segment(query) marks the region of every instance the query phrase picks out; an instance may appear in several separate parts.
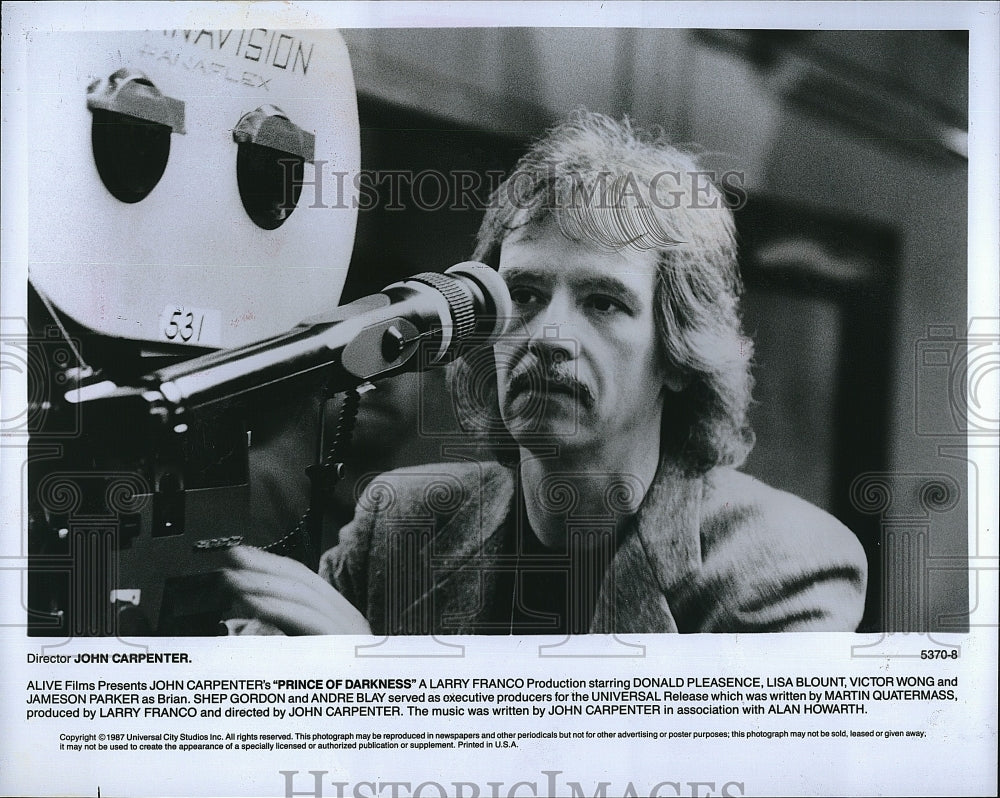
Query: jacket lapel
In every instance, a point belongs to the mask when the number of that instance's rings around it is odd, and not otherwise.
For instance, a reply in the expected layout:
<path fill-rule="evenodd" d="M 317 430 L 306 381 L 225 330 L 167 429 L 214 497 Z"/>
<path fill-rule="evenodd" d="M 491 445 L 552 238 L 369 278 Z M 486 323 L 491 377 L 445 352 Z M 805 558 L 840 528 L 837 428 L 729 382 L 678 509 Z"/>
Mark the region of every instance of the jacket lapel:
<path fill-rule="evenodd" d="M 498 563 L 504 544 L 506 521 L 512 508 L 515 489 L 514 476 L 508 468 L 494 464 L 482 466 L 478 474 L 478 484 L 470 485 L 470 496 L 433 536 L 421 554 L 421 563 L 433 574 L 430 588 L 400 614 L 398 623 L 389 634 L 414 633 L 467 634 L 484 631 L 483 620 L 489 616 L 493 605 Z"/>
<path fill-rule="evenodd" d="M 653 481 L 604 578 L 590 629 L 592 633 L 675 633 L 679 630 L 666 598 L 677 584 L 701 566 L 700 523 L 703 478 L 686 476 L 676 464 L 664 456 Z M 440 528 L 421 552 L 421 561 L 433 576 L 429 589 L 401 613 L 389 634 L 465 634 L 489 632 L 483 621 L 490 616 L 496 594 L 495 586 L 507 525 L 514 504 L 515 484 L 513 472 L 502 466 L 484 465 L 478 474 L 479 484 L 470 486 L 470 496 Z"/>
<path fill-rule="evenodd" d="M 620 546 L 605 578 L 590 631 L 594 633 L 658 633 L 677 632 L 678 628 L 666 598 L 675 586 L 701 565 L 700 520 L 703 478 L 687 476 L 669 457 L 662 457 L 653 482 Z"/>

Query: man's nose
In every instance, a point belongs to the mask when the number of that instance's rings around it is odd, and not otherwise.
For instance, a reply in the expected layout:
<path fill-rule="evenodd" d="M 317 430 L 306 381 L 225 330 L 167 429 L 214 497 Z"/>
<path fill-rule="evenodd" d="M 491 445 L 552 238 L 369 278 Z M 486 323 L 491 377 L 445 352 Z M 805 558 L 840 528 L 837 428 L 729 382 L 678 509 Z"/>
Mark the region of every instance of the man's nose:
<path fill-rule="evenodd" d="M 560 292 L 556 292 L 549 301 L 528 323 L 529 347 L 538 352 L 544 352 L 551 356 L 561 354 L 563 359 L 575 357 L 577 346 L 575 339 L 575 333 L 578 327 L 574 306 L 571 300 Z"/>

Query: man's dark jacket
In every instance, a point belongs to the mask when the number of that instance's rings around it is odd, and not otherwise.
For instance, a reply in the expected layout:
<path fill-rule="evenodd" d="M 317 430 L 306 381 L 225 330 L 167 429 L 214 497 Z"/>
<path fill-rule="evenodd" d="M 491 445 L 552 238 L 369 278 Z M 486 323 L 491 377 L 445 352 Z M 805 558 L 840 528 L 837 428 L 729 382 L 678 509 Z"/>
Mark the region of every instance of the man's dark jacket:
<path fill-rule="evenodd" d="M 855 631 L 863 612 L 867 570 L 865 555 L 855 535 L 832 516 L 799 498 L 773 488 L 732 469 L 718 468 L 700 476 L 687 476 L 665 459 L 634 518 L 630 521 L 603 580 L 590 628 L 591 633 Z M 483 625 L 496 616 L 498 573 L 504 566 L 505 543 L 515 522 L 516 472 L 496 463 L 465 463 L 429 465 L 391 472 L 375 479 L 362 494 L 354 521 L 342 530 L 339 544 L 324 555 L 320 572 L 366 616 L 374 634 L 467 634 L 504 630 Z"/>

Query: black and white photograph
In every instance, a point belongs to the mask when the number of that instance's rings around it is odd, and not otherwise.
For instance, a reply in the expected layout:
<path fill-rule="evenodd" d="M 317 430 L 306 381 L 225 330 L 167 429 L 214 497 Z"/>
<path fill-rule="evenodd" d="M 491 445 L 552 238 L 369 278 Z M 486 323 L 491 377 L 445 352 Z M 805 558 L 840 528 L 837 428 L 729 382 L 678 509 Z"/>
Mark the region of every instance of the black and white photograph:
<path fill-rule="evenodd" d="M 4 2 L 2 368 L 2 656 L 0 795 L 452 796 L 996 794 L 997 465 L 1000 350 L 997 250 L 998 3 L 263 3 L 89 4 Z"/>

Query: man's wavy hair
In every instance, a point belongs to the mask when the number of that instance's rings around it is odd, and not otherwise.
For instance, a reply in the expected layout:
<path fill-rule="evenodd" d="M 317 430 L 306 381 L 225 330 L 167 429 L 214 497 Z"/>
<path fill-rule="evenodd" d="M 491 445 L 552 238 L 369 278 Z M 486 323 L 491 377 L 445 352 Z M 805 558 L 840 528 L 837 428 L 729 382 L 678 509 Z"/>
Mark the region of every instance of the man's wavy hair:
<path fill-rule="evenodd" d="M 581 110 L 537 140 L 493 195 L 479 231 L 473 258 L 498 268 L 500 248 L 508 234 L 552 217 L 568 239 L 611 250 L 630 248 L 656 251 L 658 258 L 654 303 L 655 322 L 665 363 L 686 385 L 679 393 L 669 392 L 664 406 L 661 443 L 689 473 L 703 473 L 717 465 L 742 465 L 754 441 L 746 419 L 752 385 L 750 370 L 752 343 L 742 335 L 738 299 L 742 289 L 737 264 L 733 217 L 724 197 L 691 155 L 674 148 L 658 135 L 637 130 L 627 118 L 620 122 L 603 115 Z M 451 374 L 457 416 L 465 430 L 479 437 L 502 462 L 516 463 L 518 449 L 500 419 L 495 367 L 491 349 L 483 348 L 457 360 Z"/>

